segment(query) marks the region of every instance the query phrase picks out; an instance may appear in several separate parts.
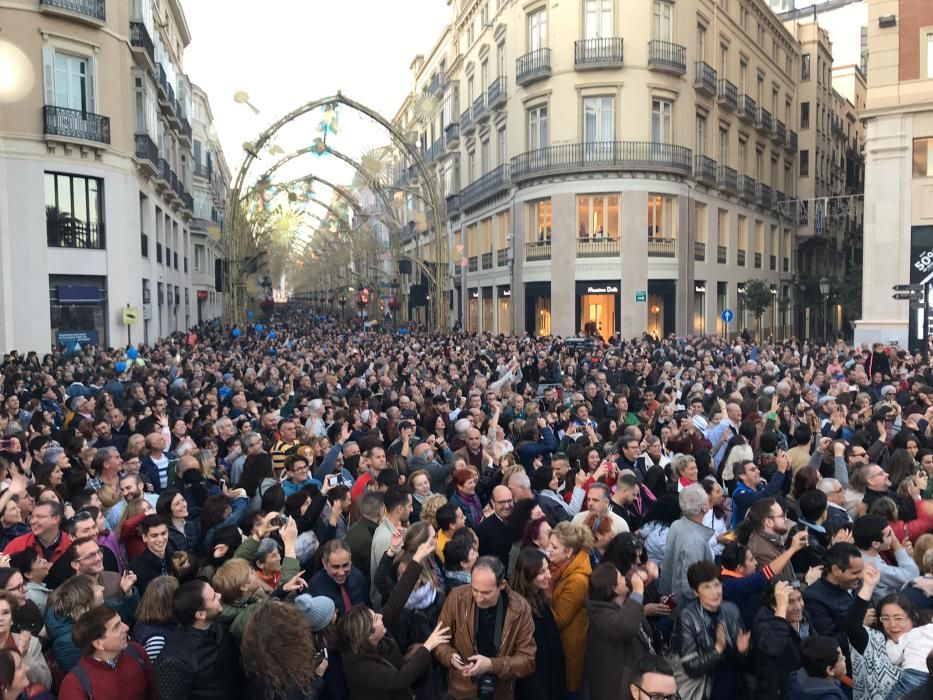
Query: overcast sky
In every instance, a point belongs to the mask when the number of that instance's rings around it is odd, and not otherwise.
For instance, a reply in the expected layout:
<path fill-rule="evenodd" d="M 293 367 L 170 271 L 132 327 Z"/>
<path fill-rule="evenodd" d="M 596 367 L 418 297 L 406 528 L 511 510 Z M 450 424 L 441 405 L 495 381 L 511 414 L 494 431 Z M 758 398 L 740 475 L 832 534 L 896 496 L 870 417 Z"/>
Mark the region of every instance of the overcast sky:
<path fill-rule="evenodd" d="M 183 3 L 192 38 L 184 58 L 186 74 L 209 95 L 217 131 L 234 178 L 242 160 L 242 143 L 254 140 L 265 127 L 305 102 L 341 92 L 391 118 L 412 86 L 409 65 L 417 53 L 427 54 L 452 15 L 446 0 L 264 0 L 259 3 L 223 0 L 193 0 Z M 329 142 L 352 157 L 389 141 L 378 131 L 346 113 L 341 115 L 340 132 Z M 300 125 L 278 140 L 285 152 L 311 144 L 317 119 L 304 118 Z M 236 91 L 246 91 L 261 114 L 257 115 L 232 99 Z M 349 172 L 322 162 L 322 173 L 339 174 L 347 181 Z"/>

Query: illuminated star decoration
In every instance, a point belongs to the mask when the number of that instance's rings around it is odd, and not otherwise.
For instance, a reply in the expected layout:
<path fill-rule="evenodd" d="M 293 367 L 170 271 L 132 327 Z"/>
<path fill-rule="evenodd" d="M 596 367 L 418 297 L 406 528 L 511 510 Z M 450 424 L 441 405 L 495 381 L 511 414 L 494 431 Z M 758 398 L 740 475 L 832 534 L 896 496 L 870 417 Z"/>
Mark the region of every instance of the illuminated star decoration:
<path fill-rule="evenodd" d="M 415 102 L 413 108 L 413 114 L 415 119 L 422 124 L 431 124 L 439 115 L 442 108 L 441 102 L 435 96 L 428 94 L 422 94 Z"/>

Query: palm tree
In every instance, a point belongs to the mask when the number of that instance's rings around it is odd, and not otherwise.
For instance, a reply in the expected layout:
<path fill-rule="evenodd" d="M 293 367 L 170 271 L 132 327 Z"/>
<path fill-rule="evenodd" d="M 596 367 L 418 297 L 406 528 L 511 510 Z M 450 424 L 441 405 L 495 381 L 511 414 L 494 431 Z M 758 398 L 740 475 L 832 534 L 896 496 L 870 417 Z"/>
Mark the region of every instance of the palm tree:
<path fill-rule="evenodd" d="M 75 247 L 79 223 L 72 214 L 60 210 L 54 206 L 46 206 L 47 240 L 49 246 L 58 247 Z"/>

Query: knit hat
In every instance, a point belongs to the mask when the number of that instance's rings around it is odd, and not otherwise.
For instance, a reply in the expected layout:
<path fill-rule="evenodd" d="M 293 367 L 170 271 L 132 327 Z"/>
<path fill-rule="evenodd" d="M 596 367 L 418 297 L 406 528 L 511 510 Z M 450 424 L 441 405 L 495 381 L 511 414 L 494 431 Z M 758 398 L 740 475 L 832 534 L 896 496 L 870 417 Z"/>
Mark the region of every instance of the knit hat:
<path fill-rule="evenodd" d="M 60 447 L 52 447 L 47 450 L 44 455 L 43 460 L 43 465 L 53 465 L 57 463 L 61 456 L 66 451 Z"/>
<path fill-rule="evenodd" d="M 329 597 L 323 596 L 312 596 L 308 594 L 303 594 L 295 597 L 294 604 L 298 611 L 304 615 L 308 621 L 311 627 L 313 632 L 319 632 L 328 626 L 332 621 L 335 610 L 335 604 Z"/>

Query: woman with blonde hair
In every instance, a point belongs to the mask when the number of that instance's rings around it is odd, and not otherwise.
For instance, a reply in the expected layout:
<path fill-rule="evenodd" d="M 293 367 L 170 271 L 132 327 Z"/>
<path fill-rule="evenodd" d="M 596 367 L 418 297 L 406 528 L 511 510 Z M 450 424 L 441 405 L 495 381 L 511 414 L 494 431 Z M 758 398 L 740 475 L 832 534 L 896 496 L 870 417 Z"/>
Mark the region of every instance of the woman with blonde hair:
<path fill-rule="evenodd" d="M 426 498 L 422 507 L 420 517 L 421 521 L 428 523 L 437 530 L 437 520 L 436 518 L 437 510 L 449 501 L 443 494 L 433 494 Z"/>
<path fill-rule="evenodd" d="M 583 676 L 583 667 L 589 621 L 586 606 L 591 572 L 590 553 L 594 546 L 594 535 L 583 525 L 567 522 L 557 523 L 551 532 L 548 547 L 548 557 L 550 562 L 552 606 L 565 654 L 567 693 L 574 693 L 581 687 Z"/>
<path fill-rule="evenodd" d="M 132 634 L 132 639 L 142 645 L 151 661 L 155 662 L 164 646 L 167 635 L 176 626 L 172 606 L 173 597 L 180 584 L 174 576 L 165 575 L 154 578 L 146 588 L 141 598 L 135 614 L 135 623 Z"/>
<path fill-rule="evenodd" d="M 76 575 L 68 579 L 50 594 L 46 617 L 46 630 L 52 641 L 52 648 L 57 662 L 63 671 L 69 671 L 78 663 L 82 654 L 73 641 L 71 633 L 75 621 L 87 611 L 104 603 L 104 588 L 90 575 Z"/>
<path fill-rule="evenodd" d="M 272 601 L 258 609 L 246 624 L 241 647 L 241 655 L 243 666 L 250 684 L 250 697 L 274 700 L 288 700 L 294 698 L 305 700 L 314 700 L 320 696 L 324 687 L 323 677 L 328 667 L 328 658 L 317 657 L 310 626 L 306 618 L 293 606 L 277 601 Z"/>

